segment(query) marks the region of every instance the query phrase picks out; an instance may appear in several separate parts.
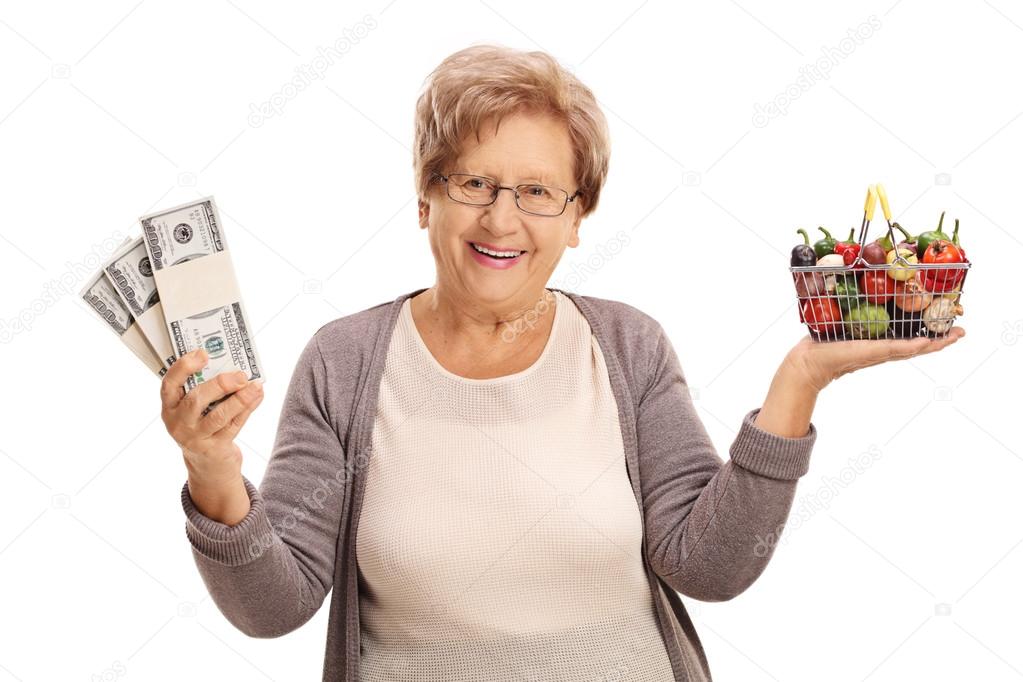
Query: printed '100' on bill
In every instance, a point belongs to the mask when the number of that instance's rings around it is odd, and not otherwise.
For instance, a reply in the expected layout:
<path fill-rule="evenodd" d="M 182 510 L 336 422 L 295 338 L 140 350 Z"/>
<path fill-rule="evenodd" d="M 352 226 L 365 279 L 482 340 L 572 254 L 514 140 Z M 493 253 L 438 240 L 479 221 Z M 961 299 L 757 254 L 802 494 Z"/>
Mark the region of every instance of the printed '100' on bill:
<path fill-rule="evenodd" d="M 178 319 L 167 318 L 167 328 L 177 358 L 197 348 L 205 349 L 209 358 L 207 365 L 186 380 L 186 391 L 222 372 L 244 371 L 250 380 L 263 378 L 260 362 L 254 344 L 252 328 L 240 298 L 231 302 Z M 226 249 L 222 223 L 212 197 L 207 197 L 194 202 L 145 216 L 141 220 L 143 237 L 153 270 L 171 270 L 185 263 L 221 252 Z M 176 294 L 160 291 L 165 312 L 175 308 L 166 299 Z M 196 288 L 202 288 L 205 283 L 199 281 Z"/>

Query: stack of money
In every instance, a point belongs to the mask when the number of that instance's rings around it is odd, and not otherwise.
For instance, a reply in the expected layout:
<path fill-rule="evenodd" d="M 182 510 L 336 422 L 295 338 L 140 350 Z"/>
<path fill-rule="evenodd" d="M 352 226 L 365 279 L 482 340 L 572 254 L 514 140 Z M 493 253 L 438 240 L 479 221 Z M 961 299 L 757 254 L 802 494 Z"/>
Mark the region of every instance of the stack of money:
<path fill-rule="evenodd" d="M 142 236 L 125 240 L 79 293 L 97 315 L 153 373 L 162 376 L 174 361 L 196 348 L 205 348 L 208 358 L 207 365 L 186 379 L 185 392 L 223 372 L 244 371 L 249 380 L 263 380 L 262 366 L 255 348 L 252 328 L 243 304 L 224 236 L 224 228 L 212 196 L 141 217 Z"/>

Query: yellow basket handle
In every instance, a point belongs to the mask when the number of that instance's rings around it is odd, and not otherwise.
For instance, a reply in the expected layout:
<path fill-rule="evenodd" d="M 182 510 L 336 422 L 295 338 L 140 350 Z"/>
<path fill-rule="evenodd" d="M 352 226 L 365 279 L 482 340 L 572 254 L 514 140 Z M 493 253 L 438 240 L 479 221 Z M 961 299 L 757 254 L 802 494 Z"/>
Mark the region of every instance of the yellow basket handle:
<path fill-rule="evenodd" d="M 874 212 L 878 199 L 878 194 L 874 184 L 869 185 L 864 209 L 865 217 L 868 222 L 873 219 Z"/>
<path fill-rule="evenodd" d="M 887 222 L 891 223 L 891 214 L 887 194 L 882 183 L 876 183 L 875 188 L 881 205 L 882 211 Z"/>

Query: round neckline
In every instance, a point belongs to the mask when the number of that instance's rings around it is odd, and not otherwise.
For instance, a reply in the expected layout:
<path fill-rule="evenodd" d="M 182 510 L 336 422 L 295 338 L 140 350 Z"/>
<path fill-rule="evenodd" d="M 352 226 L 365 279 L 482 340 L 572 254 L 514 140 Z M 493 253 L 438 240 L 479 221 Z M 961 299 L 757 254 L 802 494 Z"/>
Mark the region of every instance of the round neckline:
<path fill-rule="evenodd" d="M 524 369 L 514 373 L 496 377 L 482 378 L 476 378 L 464 377 L 448 370 L 439 362 L 427 346 L 419 331 L 411 312 L 411 296 L 402 305 L 402 313 L 417 347 L 439 373 L 448 378 L 460 382 L 477 385 L 499 384 L 526 378 L 534 372 L 546 359 L 552 352 L 560 325 L 562 307 L 565 299 L 559 292 L 549 289 L 544 289 L 552 294 L 555 300 L 555 307 L 551 330 L 541 353 L 531 365 Z"/>

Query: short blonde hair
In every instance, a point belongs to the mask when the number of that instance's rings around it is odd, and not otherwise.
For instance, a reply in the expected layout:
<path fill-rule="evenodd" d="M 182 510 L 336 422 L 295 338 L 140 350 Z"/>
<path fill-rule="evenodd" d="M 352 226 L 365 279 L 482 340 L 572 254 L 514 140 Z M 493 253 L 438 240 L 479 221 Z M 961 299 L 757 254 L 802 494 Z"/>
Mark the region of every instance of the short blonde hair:
<path fill-rule="evenodd" d="M 595 211 L 608 171 L 610 144 L 607 122 L 591 90 L 547 53 L 540 51 L 526 51 L 495 45 L 474 45 L 449 55 L 428 76 L 416 104 L 413 161 L 417 194 L 425 202 L 430 184 L 459 154 L 461 141 L 472 132 L 479 139 L 480 126 L 494 116 L 498 124 L 505 115 L 521 112 L 548 114 L 566 123 L 574 151 L 574 172 L 582 203 L 582 217 Z"/>

